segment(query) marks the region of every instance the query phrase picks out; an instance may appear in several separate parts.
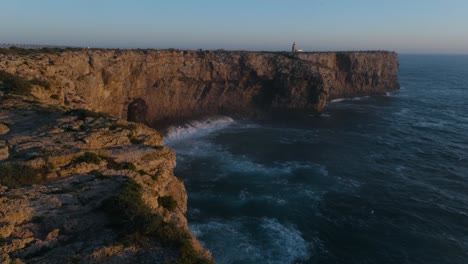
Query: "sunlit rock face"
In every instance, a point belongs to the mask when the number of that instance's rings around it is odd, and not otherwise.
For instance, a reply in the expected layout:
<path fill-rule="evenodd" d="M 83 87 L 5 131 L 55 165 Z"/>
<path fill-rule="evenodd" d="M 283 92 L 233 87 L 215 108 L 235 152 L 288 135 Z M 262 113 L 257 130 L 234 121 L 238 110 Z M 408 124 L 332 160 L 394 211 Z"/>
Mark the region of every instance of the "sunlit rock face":
<path fill-rule="evenodd" d="M 11 56 L 0 60 L 0 68 L 28 79 L 39 78 L 49 81 L 51 85 L 49 90 L 35 90 L 37 96 L 42 99 L 72 107 L 80 107 L 109 113 L 116 117 L 149 124 L 154 124 L 160 121 L 206 114 L 220 114 L 254 115 L 276 109 L 298 109 L 314 112 L 321 112 L 328 101 L 334 98 L 379 94 L 398 89 L 398 59 L 396 53 L 383 51 L 375 52 L 276 53 L 268 52 L 208 51 L 183 51 L 173 50 L 155 51 L 83 50 L 63 52 L 59 54 L 37 54 L 25 56 Z M 57 100 L 49 99 L 52 94 L 56 95 Z"/>

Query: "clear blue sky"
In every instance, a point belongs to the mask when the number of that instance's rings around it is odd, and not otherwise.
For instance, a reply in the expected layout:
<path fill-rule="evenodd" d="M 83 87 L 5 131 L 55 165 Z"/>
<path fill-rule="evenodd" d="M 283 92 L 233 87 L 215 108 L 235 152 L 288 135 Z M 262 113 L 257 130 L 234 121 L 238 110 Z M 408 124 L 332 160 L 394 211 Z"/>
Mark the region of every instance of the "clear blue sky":
<path fill-rule="evenodd" d="M 0 43 L 25 43 L 104 47 L 135 48 L 164 48 L 211 49 L 286 50 L 290 48 L 292 42 L 296 41 L 298 48 L 306 50 L 353 50 L 386 49 L 404 53 L 468 53 L 468 0 L 341 0 L 287 0 L 185 0 L 167 0 L 163 1 L 149 0 L 130 1 L 118 0 L 0 0 Z"/>

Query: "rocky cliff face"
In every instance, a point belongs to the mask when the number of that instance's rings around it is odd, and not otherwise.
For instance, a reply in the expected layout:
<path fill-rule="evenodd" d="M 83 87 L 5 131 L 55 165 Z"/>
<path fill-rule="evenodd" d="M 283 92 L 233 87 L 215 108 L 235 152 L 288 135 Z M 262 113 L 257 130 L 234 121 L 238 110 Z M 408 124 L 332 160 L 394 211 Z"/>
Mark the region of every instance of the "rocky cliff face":
<path fill-rule="evenodd" d="M 196 115 L 221 113 L 249 115 L 274 109 L 301 109 L 316 112 L 322 111 L 328 100 L 339 97 L 346 97 L 373 94 L 379 94 L 398 89 L 398 62 L 396 53 L 388 52 L 299 53 L 294 55 L 290 53 L 202 51 L 141 51 L 86 50 L 65 52 L 58 54 L 36 54 L 25 56 L 3 55 L 0 59 L 0 69 L 29 79 L 36 78 L 47 80 L 51 85 L 50 90 L 36 90 L 36 95 L 42 99 L 75 108 L 86 108 L 109 113 L 116 117 L 146 123 L 152 125 L 162 120 L 189 117 Z"/>
<path fill-rule="evenodd" d="M 41 104 L 31 98 L 12 95 L 4 97 L 0 94 L 0 263 L 207 263 L 211 263 L 209 254 L 190 233 L 185 215 L 187 208 L 187 195 L 183 182 L 174 176 L 175 153 L 162 145 L 162 137 L 158 132 L 142 124 L 131 123 L 102 114 L 80 110 L 66 111 L 60 108 Z"/>

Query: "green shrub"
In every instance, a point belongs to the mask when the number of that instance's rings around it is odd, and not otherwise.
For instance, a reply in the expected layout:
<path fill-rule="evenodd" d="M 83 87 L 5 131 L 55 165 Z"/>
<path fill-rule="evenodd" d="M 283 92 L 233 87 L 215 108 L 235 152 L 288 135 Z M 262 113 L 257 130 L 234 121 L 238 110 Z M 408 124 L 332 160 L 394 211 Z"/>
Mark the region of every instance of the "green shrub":
<path fill-rule="evenodd" d="M 58 94 L 52 94 L 50 97 L 50 98 L 55 100 L 59 100 L 59 98 L 60 98 Z"/>
<path fill-rule="evenodd" d="M 0 246 L 3 246 L 5 243 L 5 238 L 4 240 L 3 236 L 0 235 Z"/>
<path fill-rule="evenodd" d="M 91 170 L 91 174 L 93 174 L 96 178 L 97 179 L 102 180 L 106 179 L 106 176 L 101 172 L 97 170 L 93 170 L 92 172 Z"/>
<path fill-rule="evenodd" d="M 0 70 L 0 82 L 3 82 L 4 88 L 8 94 L 9 93 L 28 94 L 31 92 L 31 83 L 18 76 L 14 75 L 2 70 Z"/>
<path fill-rule="evenodd" d="M 135 144 L 140 144 L 144 143 L 145 140 L 136 138 L 132 136 L 128 136 L 130 140 L 131 143 L 137 145 Z"/>
<path fill-rule="evenodd" d="M 34 78 L 28 82 L 30 82 L 30 83 L 34 85 L 38 85 L 44 87 L 46 89 L 50 89 L 50 83 L 44 80 L 39 79 L 35 78 Z"/>
<path fill-rule="evenodd" d="M 124 236 L 127 243 L 135 243 L 141 246 L 149 246 L 158 242 L 162 245 L 178 249 L 180 253 L 180 258 L 174 263 L 210 263 L 209 261 L 200 257 L 191 244 L 191 236 L 185 231 L 180 229 L 173 223 L 167 223 L 163 221 L 162 217 L 156 214 L 146 205 L 141 197 L 141 187 L 136 182 L 129 180 L 118 194 L 110 198 L 103 202 L 102 208 L 109 216 L 113 227 L 121 231 Z"/>
<path fill-rule="evenodd" d="M 107 167 L 108 169 L 121 170 L 131 170 L 136 171 L 136 167 L 134 163 L 130 162 L 125 162 L 119 163 L 114 160 L 114 158 L 109 157 L 101 155 L 102 156 L 99 156 L 101 159 L 106 161 L 107 163 Z"/>
<path fill-rule="evenodd" d="M 136 170 L 136 166 L 131 162 L 124 162 L 122 163 L 118 163 L 115 168 L 117 170 L 131 170 L 135 171 Z"/>
<path fill-rule="evenodd" d="M 116 129 L 120 127 L 116 124 L 111 124 L 113 125 L 109 126 L 109 130 L 112 131 L 116 130 Z"/>
<path fill-rule="evenodd" d="M 40 184 L 44 183 L 48 174 L 53 170 L 52 165 L 48 163 L 48 164 L 39 168 L 34 168 L 28 165 L 18 163 L 13 164 L 0 164 L 0 184 L 13 188 L 27 185 Z"/>
<path fill-rule="evenodd" d="M 158 202 L 159 206 L 160 206 L 168 210 L 169 211 L 174 211 L 177 207 L 177 203 L 172 196 L 161 196 L 159 197 L 158 198 Z"/>
<path fill-rule="evenodd" d="M 86 163 L 90 163 L 99 165 L 102 159 L 98 154 L 91 152 L 85 152 L 84 154 L 74 159 L 74 162 L 80 163 L 84 162 Z"/>

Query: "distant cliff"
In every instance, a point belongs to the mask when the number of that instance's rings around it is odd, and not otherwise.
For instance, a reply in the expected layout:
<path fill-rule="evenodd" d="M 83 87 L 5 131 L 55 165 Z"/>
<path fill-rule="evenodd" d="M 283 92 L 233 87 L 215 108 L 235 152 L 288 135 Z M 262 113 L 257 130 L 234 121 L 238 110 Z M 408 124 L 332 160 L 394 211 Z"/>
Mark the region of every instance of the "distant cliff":
<path fill-rule="evenodd" d="M 51 103 L 63 104 L 75 108 L 86 108 L 109 113 L 117 117 L 155 125 L 158 121 L 176 118 L 184 118 L 196 115 L 221 113 L 228 114 L 249 115 L 274 109 L 301 109 L 314 112 L 321 112 L 328 101 L 334 98 L 375 94 L 379 94 L 398 89 L 398 61 L 397 54 L 393 52 L 360 52 L 290 53 L 219 51 L 182 51 L 174 50 L 154 51 L 131 50 L 127 51 L 113 50 L 82 50 L 57 53 L 41 53 L 25 55 L 0 55 L 0 69 L 29 79 L 36 78 L 47 81 L 51 84 L 49 89 L 35 89 L 36 96 Z"/>

